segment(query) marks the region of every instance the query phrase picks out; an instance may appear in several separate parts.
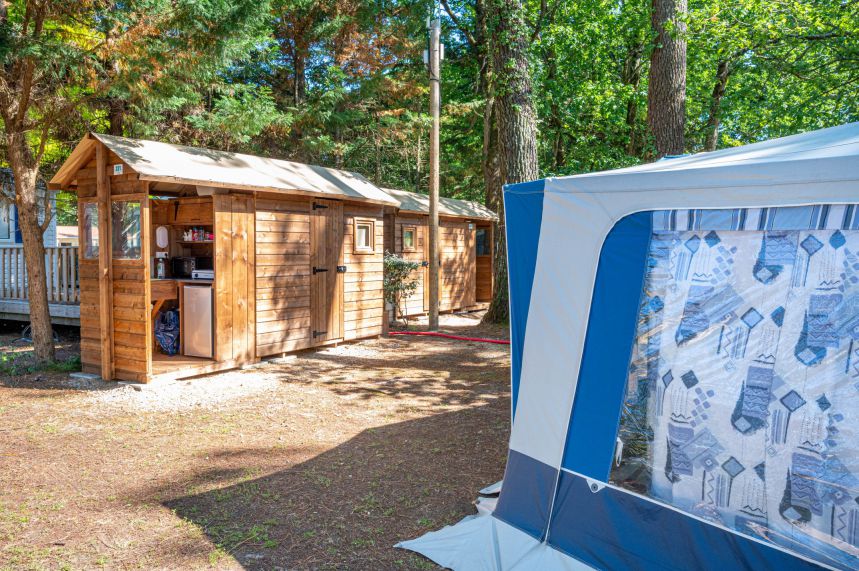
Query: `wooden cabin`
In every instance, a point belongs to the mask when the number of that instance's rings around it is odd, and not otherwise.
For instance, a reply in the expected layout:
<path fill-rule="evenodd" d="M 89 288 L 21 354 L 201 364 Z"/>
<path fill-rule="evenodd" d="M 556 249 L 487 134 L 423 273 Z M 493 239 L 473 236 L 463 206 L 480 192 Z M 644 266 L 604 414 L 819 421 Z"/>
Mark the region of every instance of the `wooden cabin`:
<path fill-rule="evenodd" d="M 476 202 L 441 197 L 439 205 L 439 247 L 440 267 L 439 310 L 443 312 L 465 311 L 485 309 L 494 295 L 493 229 L 497 216 L 491 210 Z M 423 314 L 429 310 L 428 265 L 428 241 L 429 199 L 427 195 L 393 189 L 383 189 L 399 204 L 385 208 L 385 250 L 422 264 L 417 274 L 418 290 L 404 303 L 403 312 L 408 316 Z"/>
<path fill-rule="evenodd" d="M 379 335 L 383 332 L 383 256 L 384 208 L 398 204 L 359 174 L 247 155 L 90 133 L 80 142 L 48 186 L 78 193 L 80 249 L 81 355 L 84 370 L 111 379 L 145 382 L 162 377 L 181 378 L 242 366 L 264 357 L 306 348 Z M 167 355 L 154 338 L 155 320 L 167 309 L 179 309 L 179 354 Z"/>

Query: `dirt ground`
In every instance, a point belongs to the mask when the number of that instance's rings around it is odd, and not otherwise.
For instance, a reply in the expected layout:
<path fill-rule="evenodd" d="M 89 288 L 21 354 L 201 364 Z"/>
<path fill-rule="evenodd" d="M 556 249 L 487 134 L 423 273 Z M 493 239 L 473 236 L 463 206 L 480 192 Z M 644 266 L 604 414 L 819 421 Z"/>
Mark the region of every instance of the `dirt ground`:
<path fill-rule="evenodd" d="M 26 343 L 14 341 L 21 335 L 0 333 L 0 355 L 20 354 L 0 362 L 0 569 L 434 569 L 435 565 L 415 554 L 391 547 L 397 542 L 452 523 L 469 514 L 478 489 L 502 478 L 509 430 L 509 355 L 508 346 L 416 337 L 388 337 L 302 353 L 297 357 L 247 370 L 142 387 L 73 379 L 63 370 L 34 372 L 26 367 Z M 507 328 L 479 325 L 479 315 L 443 317 L 444 330 L 474 336 L 504 338 Z M 64 360 L 74 363 L 74 332 L 61 332 Z"/>

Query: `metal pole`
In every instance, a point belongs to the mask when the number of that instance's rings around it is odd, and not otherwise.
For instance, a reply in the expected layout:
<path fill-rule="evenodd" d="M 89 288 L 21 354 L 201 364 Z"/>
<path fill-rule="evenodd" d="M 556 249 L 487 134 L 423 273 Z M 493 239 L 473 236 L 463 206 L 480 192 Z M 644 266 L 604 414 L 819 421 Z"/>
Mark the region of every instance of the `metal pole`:
<path fill-rule="evenodd" d="M 430 85 L 430 112 L 432 119 L 432 124 L 430 140 L 429 218 L 429 328 L 432 332 L 439 329 L 439 288 L 440 284 L 439 261 L 439 220 L 438 211 L 440 176 L 439 177 L 440 129 L 440 22 L 437 18 L 430 23 L 429 65 Z"/>

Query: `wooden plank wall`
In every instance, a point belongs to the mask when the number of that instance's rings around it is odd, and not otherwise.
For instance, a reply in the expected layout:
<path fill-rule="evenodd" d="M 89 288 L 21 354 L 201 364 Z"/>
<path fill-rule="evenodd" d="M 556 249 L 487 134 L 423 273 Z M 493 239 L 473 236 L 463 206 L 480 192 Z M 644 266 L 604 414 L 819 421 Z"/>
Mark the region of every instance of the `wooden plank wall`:
<path fill-rule="evenodd" d="M 355 203 L 345 203 L 343 216 L 344 230 L 344 263 L 347 267 L 347 272 L 344 277 L 344 340 L 348 340 L 379 335 L 383 333 L 383 313 L 384 309 L 383 288 L 384 219 L 381 206 L 364 205 Z M 375 248 L 373 253 L 354 253 L 354 245 L 353 238 L 355 217 L 375 220 Z"/>
<path fill-rule="evenodd" d="M 149 319 L 148 258 L 146 254 L 149 249 L 145 242 L 149 234 L 147 227 L 149 218 L 145 210 L 149 207 L 145 198 L 141 202 L 141 258 L 137 260 L 112 260 L 113 282 L 113 336 L 115 377 L 123 380 L 146 381 L 151 369 L 151 324 Z M 112 152 L 108 152 L 107 167 L 111 196 L 135 194 L 145 197 L 148 190 L 148 182 L 136 180 L 138 175 Z M 123 163 L 123 175 L 113 175 L 113 165 Z"/>
<path fill-rule="evenodd" d="M 254 198 L 248 195 L 215 195 L 213 199 L 215 244 L 215 283 L 215 360 L 221 362 L 247 363 L 256 359 L 256 300 L 254 279 L 256 272 Z"/>
<path fill-rule="evenodd" d="M 427 216 L 401 214 L 396 217 L 394 233 L 392 237 L 393 241 L 393 251 L 405 259 L 414 262 L 421 263 L 428 260 L 426 254 L 428 233 Z M 427 268 L 421 267 L 412 275 L 418 281 L 418 287 L 414 294 L 403 304 L 403 309 L 408 316 L 422 314 L 428 309 L 425 305 L 425 281 L 428 273 Z M 403 226 L 414 226 L 416 230 L 416 246 L 414 252 L 404 252 L 402 242 Z"/>
<path fill-rule="evenodd" d="M 475 226 L 469 229 L 469 222 L 458 219 L 442 218 L 440 222 L 439 232 L 440 236 L 439 245 L 441 262 L 440 311 L 449 311 L 465 309 L 475 304 L 476 278 Z"/>
<path fill-rule="evenodd" d="M 81 358 L 83 371 L 94 374 L 101 374 L 101 352 L 100 315 L 101 309 L 99 295 L 98 268 L 98 258 L 84 259 L 85 248 L 82 240 L 79 252 L 80 274 L 80 296 L 81 302 L 80 311 Z M 79 198 L 93 198 L 97 195 L 96 160 L 93 153 L 92 159 L 77 172 L 77 193 Z M 84 235 L 82 228 L 84 201 L 79 201 L 79 234 L 83 240 Z"/>
<path fill-rule="evenodd" d="M 148 351 L 151 335 L 151 326 L 147 318 L 149 302 L 148 297 L 145 247 L 140 260 L 110 260 L 113 274 L 112 301 L 112 331 L 106 333 L 111 340 L 113 347 L 115 377 L 125 380 L 145 381 L 150 370 L 150 361 Z M 87 260 L 83 258 L 84 248 L 80 248 L 81 330 L 81 358 L 83 371 L 97 374 L 101 373 L 101 345 L 104 338 L 100 326 L 99 319 L 102 309 L 99 298 L 98 259 Z M 139 194 L 143 198 L 147 190 L 147 182 L 137 181 L 137 174 L 125 164 L 123 175 L 113 176 L 113 165 L 122 162 L 114 153 L 108 153 L 106 173 L 111 195 Z M 79 198 L 95 198 L 97 193 L 97 171 L 95 157 L 79 171 L 77 176 L 78 194 Z M 141 211 L 141 227 L 146 238 L 146 215 Z M 100 246 L 111 238 L 102 231 L 100 238 Z"/>
<path fill-rule="evenodd" d="M 491 299 L 491 257 L 476 257 L 476 223 L 470 223 L 475 226 L 469 230 L 469 221 L 452 218 L 441 218 L 440 223 L 440 311 L 466 310 L 476 304 L 481 295 L 487 300 Z M 428 220 L 424 215 L 398 213 L 394 219 L 395 229 L 393 234 L 386 237 L 387 242 L 394 252 L 407 259 L 419 262 L 427 260 Z M 428 309 L 426 305 L 425 284 L 428 273 L 427 269 L 420 269 L 419 274 L 419 289 L 406 303 L 406 314 L 410 316 L 425 313 Z M 402 230 L 404 226 L 416 226 L 418 241 L 417 252 L 403 252 L 402 243 Z M 481 279 L 478 283 L 478 274 Z"/>
<path fill-rule="evenodd" d="M 143 261 L 113 260 L 113 335 L 115 374 L 117 378 L 134 381 L 145 381 L 148 373 L 149 355 L 147 351 L 148 327 L 147 281 L 144 275 Z"/>
<path fill-rule="evenodd" d="M 306 348 L 312 346 L 310 310 L 310 199 L 304 198 L 264 195 L 259 195 L 256 201 L 256 281 L 257 355 L 261 357 Z"/>
<path fill-rule="evenodd" d="M 132 194 L 140 191 L 141 186 L 138 180 L 138 174 L 129 166 L 124 164 L 114 152 L 107 151 L 108 175 L 110 182 L 112 195 Z M 85 166 L 78 171 L 76 179 L 78 186 L 77 194 L 79 198 L 95 197 L 97 192 L 96 183 L 96 160 L 94 156 Z M 113 165 L 123 163 L 123 173 L 116 176 L 112 175 Z"/>
<path fill-rule="evenodd" d="M 79 225 L 79 234 L 82 240 L 79 250 L 80 317 L 80 344 L 82 367 L 82 371 L 93 374 L 101 374 L 101 359 L 100 308 L 98 273 L 98 258 L 84 259 L 85 246 L 83 239 L 84 234 L 82 229 L 84 201 L 79 201 L 78 205 Z M 85 180 L 78 179 L 78 194 L 83 197 L 94 197 L 96 193 L 95 162 L 94 157 L 87 168 L 92 168 L 93 176 Z"/>

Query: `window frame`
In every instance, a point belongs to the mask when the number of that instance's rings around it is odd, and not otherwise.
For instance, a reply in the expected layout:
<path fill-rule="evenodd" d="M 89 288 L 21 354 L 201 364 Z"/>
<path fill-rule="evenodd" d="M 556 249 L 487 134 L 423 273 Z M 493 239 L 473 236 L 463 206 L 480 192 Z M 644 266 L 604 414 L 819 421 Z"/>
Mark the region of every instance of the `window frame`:
<path fill-rule="evenodd" d="M 101 221 L 99 218 L 98 201 L 96 197 L 91 197 L 87 198 L 78 198 L 78 225 L 79 239 L 78 244 L 81 260 L 87 262 L 98 261 L 100 249 L 102 244 L 101 227 Z M 95 228 L 99 230 L 95 254 L 94 256 L 87 256 L 87 252 L 91 249 L 87 241 L 88 234 L 85 233 L 86 215 L 85 217 L 86 209 L 89 204 L 95 205 L 96 218 L 97 222 Z"/>
<path fill-rule="evenodd" d="M 8 236 L 6 237 L 0 236 L 0 244 L 11 244 L 15 242 L 14 213 L 13 215 L 14 204 L 11 202 L 2 201 L 0 204 L 0 210 L 5 210 L 8 221 L 7 228 L 8 226 Z M 2 216 L 1 212 L 0 216 Z"/>
<path fill-rule="evenodd" d="M 354 217 L 353 222 L 353 253 L 358 254 L 371 254 L 375 253 L 376 225 L 376 220 L 371 218 Z M 367 246 L 358 245 L 358 228 L 365 225 L 369 227 L 369 238 L 370 244 Z"/>
<path fill-rule="evenodd" d="M 111 260 L 115 261 L 140 262 L 143 258 L 143 243 L 144 237 L 143 220 L 144 198 L 119 197 L 115 197 L 110 200 L 110 205 L 109 214 L 111 218 Z M 138 205 L 138 238 L 137 256 L 133 257 L 120 256 L 117 254 L 118 249 L 114 243 L 115 236 L 114 211 L 114 206 L 120 203 L 132 204 L 135 203 Z"/>
<path fill-rule="evenodd" d="M 417 226 L 413 224 L 409 224 L 407 225 L 402 225 L 401 232 L 401 236 L 402 252 L 417 252 Z M 407 232 L 412 232 L 412 244 L 410 247 L 406 247 L 406 242 L 405 237 Z"/>
<path fill-rule="evenodd" d="M 492 257 L 492 228 L 489 226 L 477 226 L 475 229 L 475 255 L 478 257 Z M 480 253 L 479 248 L 479 242 L 476 234 L 481 231 L 485 231 L 485 244 L 487 249 L 487 253 Z"/>

